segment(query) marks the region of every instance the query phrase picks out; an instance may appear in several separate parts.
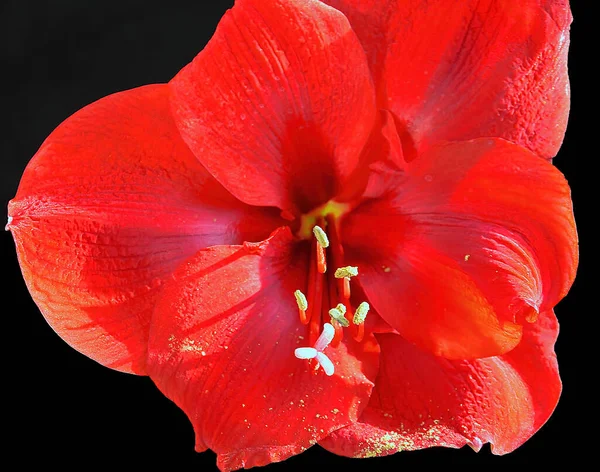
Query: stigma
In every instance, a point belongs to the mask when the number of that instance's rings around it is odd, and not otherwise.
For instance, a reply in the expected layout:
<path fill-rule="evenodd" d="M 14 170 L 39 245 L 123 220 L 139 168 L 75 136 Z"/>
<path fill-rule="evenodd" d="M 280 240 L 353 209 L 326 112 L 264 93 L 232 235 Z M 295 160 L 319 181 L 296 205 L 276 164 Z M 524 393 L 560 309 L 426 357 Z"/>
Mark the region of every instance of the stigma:
<path fill-rule="evenodd" d="M 333 363 L 323 351 L 327 348 L 333 339 L 335 334 L 335 329 L 330 323 L 324 323 L 322 332 L 313 347 L 304 347 L 295 349 L 294 353 L 296 358 L 309 360 L 314 359 L 317 363 L 315 369 L 316 371 L 320 366 L 328 377 L 334 375 L 334 367 Z"/>

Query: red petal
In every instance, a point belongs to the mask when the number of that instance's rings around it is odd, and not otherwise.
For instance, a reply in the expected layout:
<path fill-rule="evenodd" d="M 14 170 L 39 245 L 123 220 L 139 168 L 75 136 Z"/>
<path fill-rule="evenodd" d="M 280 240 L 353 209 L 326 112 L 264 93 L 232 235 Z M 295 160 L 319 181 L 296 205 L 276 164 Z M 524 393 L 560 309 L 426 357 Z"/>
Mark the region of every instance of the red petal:
<path fill-rule="evenodd" d="M 438 146 L 408 165 L 405 175 L 398 180 L 396 192 L 385 198 L 366 203 L 354 210 L 343 224 L 342 232 L 350 264 L 359 266 L 361 283 L 368 297 L 383 318 L 408 340 L 445 357 L 459 359 L 486 357 L 507 352 L 519 342 L 522 323 L 534 321 L 536 311 L 551 309 L 567 292 L 574 278 L 577 264 L 577 239 L 568 185 L 559 171 L 524 148 L 501 140 L 480 140 Z"/>
<path fill-rule="evenodd" d="M 169 113 L 167 85 L 153 85 L 109 96 L 81 110 L 58 127 L 44 143 L 25 171 L 16 198 L 9 204 L 10 228 L 15 239 L 20 264 L 30 292 L 47 320 L 63 339 L 79 351 L 105 365 L 125 372 L 144 373 L 148 324 L 156 296 L 162 283 L 184 259 L 207 245 L 239 243 L 245 240 L 261 240 L 281 222 L 238 201 L 220 186 L 199 163 L 183 143 Z"/>
<path fill-rule="evenodd" d="M 224 17 L 206 48 L 171 81 L 172 102 L 178 126 L 184 139 L 198 158 L 222 184 L 241 200 L 254 205 L 273 205 L 291 211 L 307 211 L 330 199 L 357 166 L 361 150 L 367 140 L 376 116 L 374 93 L 365 54 L 343 15 L 315 0 L 275 0 L 267 2 L 240 0 Z"/>
<path fill-rule="evenodd" d="M 524 146 L 544 157 L 553 157 L 557 152 L 564 136 L 569 108 L 569 84 L 567 72 L 567 57 L 571 16 L 567 0 L 468 0 L 457 2 L 410 0 L 399 2 L 395 0 L 327 0 L 326 2 L 345 13 L 367 52 L 378 90 L 380 107 L 392 109 L 405 129 L 404 141 L 407 157 L 414 157 L 414 149 L 422 150 L 443 140 L 463 140 L 489 136 L 502 137 Z"/>
<path fill-rule="evenodd" d="M 370 402 L 358 422 L 335 432 L 319 444 L 336 454 L 354 457 L 368 457 L 392 454 L 401 450 L 415 450 L 434 446 L 461 447 L 469 443 L 476 451 L 486 442 L 490 442 L 494 453 L 503 454 L 513 451 L 531 437 L 547 420 L 557 404 L 561 388 L 553 346 L 558 332 L 558 325 L 553 314 L 548 312 L 541 314 L 538 324 L 526 326 L 520 346 L 504 356 L 468 361 L 450 361 L 423 351 L 395 335 L 377 335 L 381 345 L 381 366 Z"/>
<path fill-rule="evenodd" d="M 149 373 L 162 391 L 185 411 L 195 427 L 197 451 L 209 448 L 218 453 L 218 464 L 222 471 L 264 465 L 298 454 L 334 430 L 355 421 L 369 397 L 377 369 L 378 347 L 373 337 L 359 344 L 349 339 L 337 348 L 326 348 L 325 353 L 335 364 L 335 374 L 329 378 L 321 371 L 316 373 L 307 361 L 295 358 L 294 349 L 308 345 L 308 326 L 301 324 L 293 292 L 306 284 L 308 265 L 308 244 L 293 242 L 288 228 L 279 230 L 264 243 L 210 248 L 200 252 L 177 271 L 173 282 L 166 286 L 153 318 L 149 347 Z"/>

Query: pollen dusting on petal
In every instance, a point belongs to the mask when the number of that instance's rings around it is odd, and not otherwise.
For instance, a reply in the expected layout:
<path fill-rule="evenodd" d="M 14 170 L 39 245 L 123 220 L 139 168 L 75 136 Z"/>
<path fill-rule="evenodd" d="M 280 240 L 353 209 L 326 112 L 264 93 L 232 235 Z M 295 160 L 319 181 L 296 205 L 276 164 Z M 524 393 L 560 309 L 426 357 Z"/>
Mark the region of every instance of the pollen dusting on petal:
<path fill-rule="evenodd" d="M 358 275 L 358 267 L 352 266 L 347 266 L 345 267 L 341 267 L 337 269 L 336 268 L 335 275 L 334 273 L 335 278 L 339 278 L 354 277 Z"/>
<path fill-rule="evenodd" d="M 329 313 L 330 317 L 344 327 L 348 327 L 349 326 L 349 322 L 345 317 L 344 315 L 346 310 L 344 305 L 344 309 L 343 311 L 336 307 L 329 310 Z"/>
<path fill-rule="evenodd" d="M 364 322 L 367 315 L 370 309 L 370 305 L 366 302 L 362 302 L 357 308 L 354 315 L 353 319 L 353 323 L 357 325 L 361 324 Z"/>
<path fill-rule="evenodd" d="M 303 310 L 307 310 L 308 308 L 308 303 L 305 295 L 300 290 L 296 290 L 294 293 L 295 298 L 299 309 Z"/>
<path fill-rule="evenodd" d="M 313 228 L 313 233 L 318 242 L 321 247 L 325 248 L 329 247 L 329 240 L 326 233 L 325 232 L 320 226 L 316 225 Z"/>

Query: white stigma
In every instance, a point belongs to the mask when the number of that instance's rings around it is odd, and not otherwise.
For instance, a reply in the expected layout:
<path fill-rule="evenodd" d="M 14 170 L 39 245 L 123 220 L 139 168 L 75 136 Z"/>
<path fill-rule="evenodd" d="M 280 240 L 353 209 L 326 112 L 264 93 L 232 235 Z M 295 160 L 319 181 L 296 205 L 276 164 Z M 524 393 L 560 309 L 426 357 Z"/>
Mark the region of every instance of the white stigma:
<path fill-rule="evenodd" d="M 294 354 L 299 359 L 315 359 L 318 363 L 316 367 L 317 369 L 320 365 L 323 369 L 326 375 L 331 376 L 334 372 L 334 366 L 331 360 L 322 352 L 331 342 L 335 333 L 334 327 L 328 323 L 324 323 L 323 330 L 319 337 L 315 343 L 314 347 L 303 347 L 295 349 Z"/>

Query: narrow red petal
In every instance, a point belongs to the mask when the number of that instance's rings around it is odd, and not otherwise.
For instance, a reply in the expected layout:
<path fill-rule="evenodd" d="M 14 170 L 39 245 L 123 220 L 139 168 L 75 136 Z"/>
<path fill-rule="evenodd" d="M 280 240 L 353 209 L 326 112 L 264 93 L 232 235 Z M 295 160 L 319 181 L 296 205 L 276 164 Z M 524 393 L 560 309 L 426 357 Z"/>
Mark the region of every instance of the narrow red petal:
<path fill-rule="evenodd" d="M 533 321 L 537 311 L 551 309 L 566 294 L 573 281 L 577 265 L 577 239 L 568 185 L 559 171 L 524 148 L 501 140 L 481 139 L 436 147 L 408 165 L 405 174 L 399 178 L 395 192 L 384 198 L 363 204 L 348 216 L 342 227 L 349 263 L 360 267 L 362 287 L 380 315 L 406 339 L 447 358 L 464 359 L 497 355 L 511 350 L 520 340 L 522 325 Z"/>
<path fill-rule="evenodd" d="M 520 345 L 504 356 L 468 361 L 449 361 L 421 350 L 397 336 L 389 334 L 377 335 L 381 345 L 381 366 L 371 400 L 358 422 L 335 432 L 319 444 L 336 454 L 353 457 L 383 456 L 404 450 L 413 450 L 436 446 L 461 447 L 468 444 L 478 451 L 485 442 L 491 442 L 493 453 L 500 454 L 511 452 L 531 437 L 547 420 L 557 404 L 561 389 L 561 384 L 553 348 L 558 331 L 558 325 L 552 312 L 545 312 L 540 317 L 539 324 L 527 325 Z"/>
<path fill-rule="evenodd" d="M 567 0 L 467 0 L 459 2 L 448 2 L 441 0 L 365 0 L 325 0 L 331 5 L 345 13 L 367 53 L 378 91 L 380 107 L 392 109 L 405 131 L 403 142 L 409 150 L 421 150 L 445 140 L 463 140 L 489 136 L 501 137 L 525 146 L 539 155 L 548 158 L 555 156 L 562 142 L 567 122 L 570 98 L 567 70 L 567 55 L 569 43 L 569 28 L 572 18 Z"/>
<path fill-rule="evenodd" d="M 242 201 L 252 204 L 276 206 L 289 211 L 307 211 L 333 197 L 358 164 L 360 152 L 368 137 L 376 117 L 374 92 L 365 54 L 343 14 L 315 0 L 276 0 L 270 1 L 240 0 L 223 18 L 207 47 L 171 81 L 172 102 L 177 124 L 185 141 L 200 160 L 220 182 Z"/>
<path fill-rule="evenodd" d="M 308 326 L 301 323 L 293 292 L 305 284 L 309 261 L 307 244 L 294 242 L 288 229 L 281 229 L 265 242 L 240 246 L 218 246 L 201 251 L 176 271 L 173 282 L 165 287 L 154 315 L 149 344 L 149 368 L 151 377 L 162 391 L 185 411 L 194 426 L 197 450 L 213 449 L 217 454 L 219 467 L 223 470 L 257 466 L 279 461 L 301 452 L 336 429 L 354 422 L 368 401 L 378 366 L 378 347 L 373 336 L 359 344 L 347 339 L 334 349 L 329 347 L 323 352 L 334 362 L 335 374 L 329 378 L 322 370 L 316 372 L 311 364 L 294 356 L 295 348 L 308 346 Z"/>
<path fill-rule="evenodd" d="M 281 222 L 269 212 L 262 212 L 239 202 L 208 174 L 183 143 L 170 115 L 167 85 L 152 85 L 109 96 L 84 108 L 60 125 L 43 144 L 26 169 L 15 198 L 9 205 L 10 229 L 14 237 L 20 265 L 31 294 L 48 322 L 65 341 L 86 355 L 105 365 L 125 372 L 144 373 L 149 320 L 157 294 L 163 283 L 183 260 L 205 246 L 263 239 Z"/>

